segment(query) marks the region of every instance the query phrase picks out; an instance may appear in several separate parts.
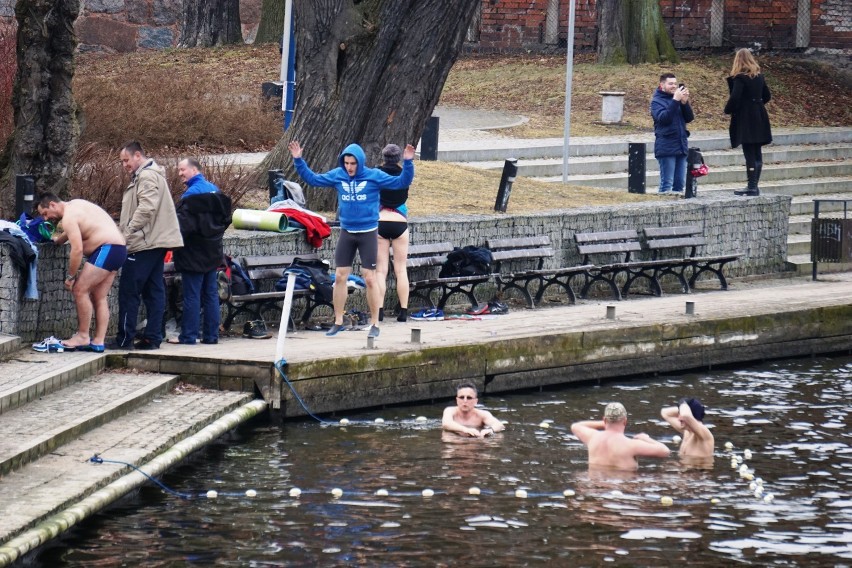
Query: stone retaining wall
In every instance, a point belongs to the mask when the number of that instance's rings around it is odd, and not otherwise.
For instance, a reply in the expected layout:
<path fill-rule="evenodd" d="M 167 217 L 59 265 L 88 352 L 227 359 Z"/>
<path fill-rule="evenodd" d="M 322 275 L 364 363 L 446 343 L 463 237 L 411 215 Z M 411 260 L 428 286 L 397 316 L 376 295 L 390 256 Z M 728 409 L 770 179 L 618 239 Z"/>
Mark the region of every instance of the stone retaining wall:
<path fill-rule="evenodd" d="M 701 254 L 709 255 L 743 253 L 744 257 L 726 268 L 726 274 L 732 277 L 778 273 L 785 270 L 790 198 L 786 196 L 767 196 L 753 199 L 708 198 L 623 205 L 616 207 L 591 207 L 525 215 L 454 215 L 411 221 L 411 243 L 422 244 L 448 241 L 458 245 L 483 244 L 487 239 L 543 235 L 549 236 L 557 253 L 547 261 L 546 267 L 572 266 L 581 262 L 573 239 L 574 233 L 632 229 L 653 226 L 669 226 L 696 224 L 703 226 L 707 244 Z M 67 271 L 68 248 L 42 244 L 38 268 L 40 301 L 22 301 L 23 285 L 20 272 L 11 262 L 6 245 L 0 245 L 0 333 L 19 335 L 26 341 L 35 341 L 47 336 L 68 337 L 76 328 L 76 315 L 72 295 L 64 290 L 62 281 Z M 225 251 L 232 256 L 312 253 L 301 232 L 285 234 L 244 231 L 233 231 L 226 234 Z M 337 229 L 318 252 L 325 259 L 333 262 L 333 247 L 337 237 Z M 363 294 L 355 294 L 351 306 L 364 309 Z M 115 287 L 110 296 L 111 312 L 116 313 L 117 291 Z M 394 286 L 390 281 L 388 306 L 393 306 Z"/>

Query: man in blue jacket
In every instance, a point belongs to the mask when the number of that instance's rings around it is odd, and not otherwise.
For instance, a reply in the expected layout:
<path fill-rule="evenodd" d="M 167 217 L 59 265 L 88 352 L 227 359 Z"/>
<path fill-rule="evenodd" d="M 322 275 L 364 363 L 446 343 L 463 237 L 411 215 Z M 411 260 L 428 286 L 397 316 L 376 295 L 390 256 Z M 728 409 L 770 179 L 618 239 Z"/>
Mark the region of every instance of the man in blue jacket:
<path fill-rule="evenodd" d="M 660 180 L 659 193 L 683 192 L 686 180 L 686 170 L 688 151 L 688 131 L 685 125 L 695 119 L 689 101 L 689 90 L 683 85 L 679 86 L 675 74 L 665 73 L 661 75 L 658 89 L 654 93 L 650 106 L 650 111 L 654 121 L 655 139 L 654 153 L 660 167 Z"/>
<path fill-rule="evenodd" d="M 363 277 L 366 285 L 367 299 L 371 315 L 370 337 L 379 337 L 378 321 L 379 309 L 382 303 L 376 277 L 376 266 L 378 243 L 379 198 L 381 189 L 400 190 L 410 186 L 414 175 L 413 161 L 415 150 L 412 145 L 407 145 L 403 154 L 403 170 L 400 176 L 392 176 L 380 170 L 366 167 L 364 150 L 357 144 L 348 145 L 339 156 L 338 167 L 323 174 L 315 174 L 302 159 L 302 149 L 298 141 L 291 141 L 289 147 L 297 173 L 311 186 L 335 188 L 338 194 L 338 214 L 341 226 L 340 235 L 335 253 L 335 278 L 333 297 L 335 321 L 327 336 L 337 335 L 342 329 L 345 304 L 348 293 L 347 284 L 356 252 L 360 255 Z"/>

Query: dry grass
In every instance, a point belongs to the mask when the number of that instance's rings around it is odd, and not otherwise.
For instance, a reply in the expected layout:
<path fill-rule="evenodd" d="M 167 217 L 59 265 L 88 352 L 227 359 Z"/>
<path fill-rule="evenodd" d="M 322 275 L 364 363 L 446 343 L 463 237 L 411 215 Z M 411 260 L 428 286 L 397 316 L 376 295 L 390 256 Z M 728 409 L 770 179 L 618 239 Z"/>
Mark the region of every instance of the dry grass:
<path fill-rule="evenodd" d="M 12 103 L 12 91 L 17 67 L 15 50 L 16 44 L 16 25 L 6 25 L 0 24 L 0 153 L 14 128 L 14 123 Z"/>

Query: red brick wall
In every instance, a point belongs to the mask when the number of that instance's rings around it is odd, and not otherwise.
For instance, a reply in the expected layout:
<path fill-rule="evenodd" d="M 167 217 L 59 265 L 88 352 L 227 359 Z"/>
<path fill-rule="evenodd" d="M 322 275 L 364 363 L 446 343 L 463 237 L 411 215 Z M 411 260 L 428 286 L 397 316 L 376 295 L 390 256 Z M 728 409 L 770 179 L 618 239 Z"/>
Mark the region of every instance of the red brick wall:
<path fill-rule="evenodd" d="M 811 11 L 811 22 L 810 47 L 833 49 L 842 49 L 849 50 L 852 46 L 852 0 L 812 0 Z"/>
<path fill-rule="evenodd" d="M 711 9 L 712 0 L 660 0 L 660 8 L 665 25 L 676 48 L 680 49 L 697 48 L 708 46 L 710 41 Z"/>
<path fill-rule="evenodd" d="M 761 49 L 782 49 L 795 48 L 796 44 L 797 0 L 726 0 L 724 35 L 725 43 L 740 47 L 759 43 Z"/>

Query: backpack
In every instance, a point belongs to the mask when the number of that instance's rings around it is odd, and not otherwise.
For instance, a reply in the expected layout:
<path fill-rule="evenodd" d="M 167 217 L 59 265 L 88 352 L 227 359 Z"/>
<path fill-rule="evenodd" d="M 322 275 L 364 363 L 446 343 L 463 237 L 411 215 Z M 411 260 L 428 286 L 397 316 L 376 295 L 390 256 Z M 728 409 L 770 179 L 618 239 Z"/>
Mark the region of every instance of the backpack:
<path fill-rule="evenodd" d="M 253 283 L 245 271 L 243 267 L 230 256 L 225 255 L 226 266 L 230 269 L 230 289 L 232 295 L 246 295 L 255 293 L 256 289 Z"/>
<path fill-rule="evenodd" d="M 462 248 L 456 247 L 448 254 L 439 274 L 440 278 L 449 277 L 487 275 L 491 273 L 493 261 L 492 253 L 487 247 L 466 246 Z"/>
<path fill-rule="evenodd" d="M 286 291 L 287 274 L 292 274 L 296 276 L 296 289 L 307 289 L 312 290 L 316 299 L 324 303 L 331 303 L 333 295 L 333 282 L 329 273 L 329 264 L 321 259 L 305 259 L 296 257 L 288 268 L 284 269 L 282 278 L 276 282 L 275 289 L 279 291 Z"/>

